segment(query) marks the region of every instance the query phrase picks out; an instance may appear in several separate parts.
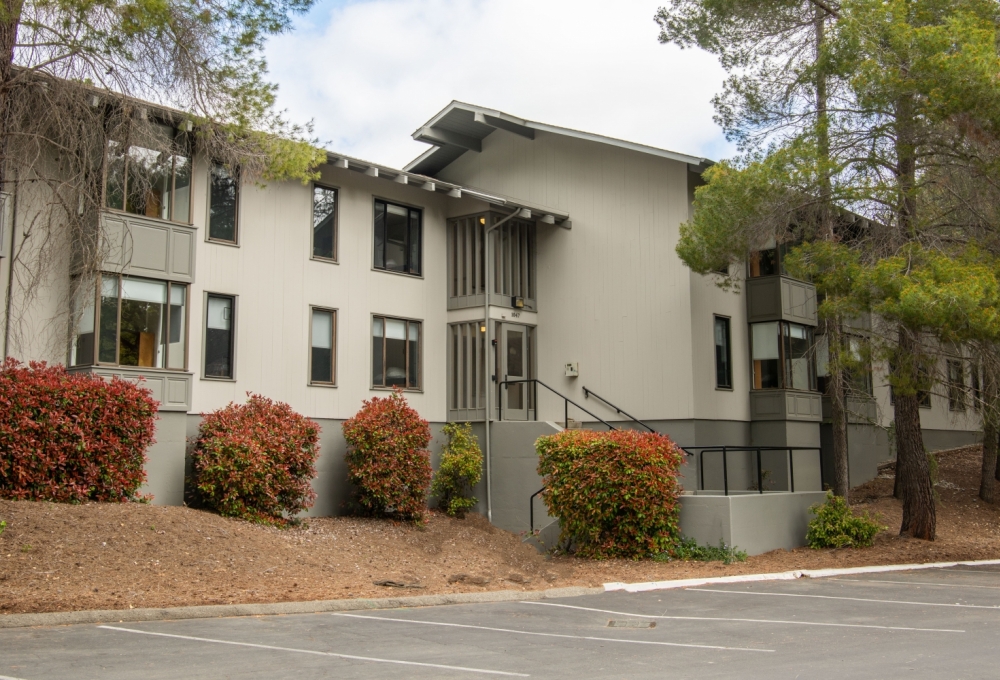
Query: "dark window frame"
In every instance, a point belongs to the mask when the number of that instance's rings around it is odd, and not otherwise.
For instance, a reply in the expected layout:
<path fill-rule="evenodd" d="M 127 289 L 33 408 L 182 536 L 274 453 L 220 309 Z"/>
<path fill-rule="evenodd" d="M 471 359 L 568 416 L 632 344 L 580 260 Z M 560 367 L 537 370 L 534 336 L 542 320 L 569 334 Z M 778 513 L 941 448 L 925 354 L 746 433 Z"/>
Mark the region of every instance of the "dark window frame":
<path fill-rule="evenodd" d="M 423 278 L 423 270 L 422 265 L 424 250 L 424 231 L 423 208 L 383 198 L 375 197 L 373 203 L 372 223 L 373 227 L 372 234 L 372 270 L 418 278 Z M 407 213 L 407 238 L 404 250 L 406 254 L 406 263 L 402 271 L 388 268 L 385 264 L 388 241 L 385 237 L 385 221 L 383 217 L 382 232 L 382 252 L 378 252 L 378 219 L 380 203 L 384 208 L 383 216 L 388 213 L 388 206 L 405 209 Z M 410 259 L 412 253 L 413 245 L 410 239 L 411 233 L 411 221 L 416 214 L 418 220 L 418 228 L 419 242 L 417 246 L 417 266 L 415 272 Z M 382 264 L 378 265 L 380 255 Z"/>
<path fill-rule="evenodd" d="M 241 175 L 238 169 L 226 170 L 235 186 L 235 195 L 233 211 L 233 240 L 225 239 L 212 236 L 212 211 L 211 202 L 213 187 L 213 171 L 216 166 L 225 168 L 225 164 L 213 160 L 209 162 L 208 173 L 208 188 L 206 205 L 207 209 L 206 224 L 206 242 L 237 247 L 240 245 L 241 225 L 240 213 L 242 188 Z"/>
<path fill-rule="evenodd" d="M 961 359 L 946 359 L 948 401 L 949 411 L 954 412 L 964 412 L 968 409 L 967 388 L 965 380 L 965 362 Z M 953 374 L 953 368 L 957 367 L 957 376 Z"/>
<path fill-rule="evenodd" d="M 110 139 L 105 145 L 102 172 L 103 179 L 101 203 L 104 209 L 128 215 L 137 215 L 141 217 L 189 226 L 193 224 L 193 200 L 194 151 L 189 133 L 179 129 L 168 123 L 156 120 L 151 123 L 172 130 L 171 148 L 169 152 L 171 157 L 170 200 L 171 204 L 168 209 L 169 218 L 153 216 L 128 210 L 129 192 L 128 183 L 130 158 L 129 151 L 132 147 L 148 149 L 138 143 L 127 145 L 122 144 L 118 140 Z M 177 164 L 176 160 L 179 156 L 187 159 L 189 176 L 187 220 L 174 220 L 175 204 L 177 196 Z M 109 181 L 111 166 L 111 144 L 121 144 L 122 148 L 121 185 L 121 205 L 109 205 Z"/>
<path fill-rule="evenodd" d="M 370 368 L 369 374 L 371 378 L 371 390 L 393 390 L 396 386 L 386 385 L 386 320 L 406 322 L 406 364 L 405 369 L 406 385 L 401 387 L 404 391 L 423 392 L 424 324 L 424 320 L 381 314 L 372 314 L 370 318 L 369 330 L 370 344 L 372 351 L 369 364 Z M 410 369 L 409 334 L 410 324 L 415 324 L 418 328 L 417 353 L 417 385 L 410 385 Z M 378 319 L 382 320 L 382 338 L 381 357 L 382 383 L 376 383 L 374 379 L 375 354 L 374 341 L 374 322 Z"/>
<path fill-rule="evenodd" d="M 750 372 L 750 384 L 752 390 L 761 391 L 779 389 L 806 392 L 818 392 L 818 384 L 815 345 L 815 328 L 810 326 L 782 320 L 783 321 L 772 321 L 749 324 Z M 757 387 L 753 346 L 753 326 L 775 324 L 777 328 L 778 354 L 778 377 L 779 385 L 775 387 Z M 810 347 L 807 358 L 810 362 L 808 368 L 809 374 L 807 378 L 809 383 L 808 388 L 789 387 L 789 363 L 794 357 L 787 357 L 786 348 L 787 341 L 791 338 L 789 332 L 792 325 L 806 330 Z"/>
<path fill-rule="evenodd" d="M 204 296 L 204 318 L 201 367 L 201 378 L 207 380 L 232 382 L 236 380 L 237 320 L 239 315 L 238 310 L 238 295 L 205 291 Z M 229 346 L 230 367 L 229 376 L 209 375 L 207 371 L 208 331 L 208 324 L 209 302 L 210 298 L 222 298 L 229 299 L 231 303 L 231 322 Z"/>
<path fill-rule="evenodd" d="M 309 386 L 332 387 L 337 387 L 337 346 L 338 324 L 338 310 L 334 308 L 316 305 L 310 305 L 308 322 L 309 326 L 308 380 Z M 331 377 L 330 381 L 316 380 L 313 376 L 313 351 L 314 347 L 312 343 L 313 335 L 313 318 L 314 312 L 323 312 L 330 313 L 332 317 L 331 340 Z"/>
<path fill-rule="evenodd" d="M 339 238 L 340 188 L 338 187 L 314 181 L 311 185 L 310 206 L 310 259 L 326 263 L 339 264 Z M 316 203 L 315 198 L 317 189 L 334 192 L 333 232 L 332 245 L 332 258 L 316 254 L 315 239 L 315 209 Z"/>
<path fill-rule="evenodd" d="M 731 317 L 720 315 L 713 315 L 713 340 L 716 389 L 730 391 L 734 389 L 733 381 L 732 350 Z M 719 348 L 717 334 L 718 325 L 720 321 L 724 323 L 725 327 L 726 355 L 725 360 L 726 384 L 720 384 L 719 377 L 720 373 L 719 354 Z"/>

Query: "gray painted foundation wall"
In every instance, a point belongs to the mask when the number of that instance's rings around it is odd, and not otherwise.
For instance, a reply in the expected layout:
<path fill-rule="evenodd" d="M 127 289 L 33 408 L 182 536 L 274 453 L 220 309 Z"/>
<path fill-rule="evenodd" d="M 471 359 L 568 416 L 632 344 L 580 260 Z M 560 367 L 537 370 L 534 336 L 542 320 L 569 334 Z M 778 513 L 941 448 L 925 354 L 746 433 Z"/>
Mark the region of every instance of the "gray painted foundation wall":
<path fill-rule="evenodd" d="M 153 495 L 152 503 L 158 505 L 182 505 L 184 500 L 185 459 L 187 414 L 182 412 L 159 411 L 156 423 L 155 443 L 148 449 L 146 466 L 147 482 L 140 488 L 140 493 Z"/>

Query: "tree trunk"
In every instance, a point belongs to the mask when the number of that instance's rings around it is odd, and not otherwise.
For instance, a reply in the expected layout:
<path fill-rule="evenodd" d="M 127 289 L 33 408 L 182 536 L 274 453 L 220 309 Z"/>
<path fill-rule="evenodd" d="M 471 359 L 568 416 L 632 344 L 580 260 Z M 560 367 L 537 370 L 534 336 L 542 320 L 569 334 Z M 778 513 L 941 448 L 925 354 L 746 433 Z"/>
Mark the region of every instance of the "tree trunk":
<path fill-rule="evenodd" d="M 928 460 L 922 440 L 919 411 L 919 399 L 916 388 L 921 383 L 917 358 L 919 354 L 918 344 L 911 331 L 900 326 L 899 333 L 899 358 L 895 370 L 900 372 L 901 383 L 907 387 L 897 390 L 894 400 L 894 416 L 896 429 L 897 451 L 896 475 L 902 492 L 903 514 L 900 535 L 908 533 L 915 538 L 934 541 L 936 530 L 936 514 Z"/>
<path fill-rule="evenodd" d="M 839 320 L 830 319 L 826 324 L 829 353 L 830 384 L 828 391 L 831 402 L 831 416 L 834 478 L 833 489 L 834 494 L 848 500 L 849 492 L 849 468 L 847 434 L 846 390 L 844 372 L 840 365 L 840 358 L 842 350 L 842 336 Z"/>
<path fill-rule="evenodd" d="M 998 393 L 998 383 L 993 361 L 984 361 L 984 367 L 982 393 L 982 405 L 981 410 L 983 422 L 983 454 L 979 495 L 982 500 L 991 503 L 996 503 L 996 483 L 998 448 L 1000 441 L 1000 429 L 997 424 L 1000 419 L 997 409 L 1000 405 L 1000 393 Z"/>

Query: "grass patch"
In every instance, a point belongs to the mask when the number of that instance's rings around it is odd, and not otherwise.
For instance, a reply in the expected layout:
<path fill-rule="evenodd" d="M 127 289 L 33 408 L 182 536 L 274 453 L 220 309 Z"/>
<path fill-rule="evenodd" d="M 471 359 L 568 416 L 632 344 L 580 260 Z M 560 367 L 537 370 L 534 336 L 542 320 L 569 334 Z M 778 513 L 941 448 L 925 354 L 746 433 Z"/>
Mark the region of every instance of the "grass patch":
<path fill-rule="evenodd" d="M 672 549 L 654 556 L 654 560 L 663 562 L 678 561 L 700 561 L 705 562 L 720 561 L 727 565 L 736 562 L 745 562 L 748 556 L 746 552 L 735 547 L 728 546 L 720 539 L 719 546 L 713 546 L 708 544 L 701 546 L 693 539 L 687 538 L 682 538 L 679 543 L 675 544 Z"/>

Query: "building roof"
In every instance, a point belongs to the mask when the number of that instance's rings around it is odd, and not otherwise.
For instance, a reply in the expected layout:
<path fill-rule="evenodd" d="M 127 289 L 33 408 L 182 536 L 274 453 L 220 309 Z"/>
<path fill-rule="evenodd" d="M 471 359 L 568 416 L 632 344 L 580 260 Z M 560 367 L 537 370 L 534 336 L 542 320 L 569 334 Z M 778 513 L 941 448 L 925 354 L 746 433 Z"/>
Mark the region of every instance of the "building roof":
<path fill-rule="evenodd" d="M 707 159 L 596 134 L 526 120 L 498 111 L 453 100 L 449 105 L 429 120 L 411 136 L 416 140 L 431 144 L 431 148 L 405 166 L 405 170 L 429 176 L 435 175 L 468 151 L 481 152 L 482 140 L 498 129 L 522 136 L 528 139 L 534 139 L 536 130 L 609 145 L 687 163 L 701 170 L 713 162 Z"/>

